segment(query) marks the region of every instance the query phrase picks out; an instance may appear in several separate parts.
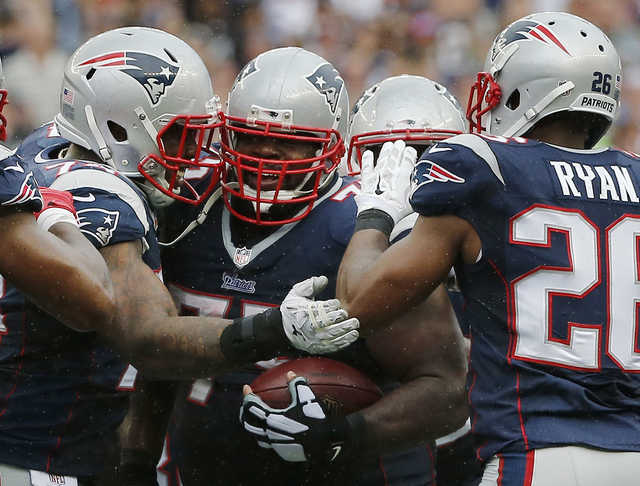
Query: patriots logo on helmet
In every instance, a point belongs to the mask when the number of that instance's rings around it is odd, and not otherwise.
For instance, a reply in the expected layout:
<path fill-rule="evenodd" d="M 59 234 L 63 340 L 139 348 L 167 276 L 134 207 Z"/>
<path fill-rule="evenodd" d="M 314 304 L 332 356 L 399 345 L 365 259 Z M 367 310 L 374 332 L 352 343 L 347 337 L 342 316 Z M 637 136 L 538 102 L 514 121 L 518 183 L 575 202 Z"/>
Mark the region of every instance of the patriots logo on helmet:
<path fill-rule="evenodd" d="M 361 108 L 373 95 L 378 88 L 380 86 L 376 84 L 363 92 L 356 102 L 352 110 L 352 115 L 355 115 Z"/>
<path fill-rule="evenodd" d="M 256 64 L 256 60 L 252 60 L 244 66 L 242 70 L 238 74 L 235 79 L 233 85 L 231 89 L 233 91 L 238 84 L 242 90 L 244 88 L 243 83 L 246 78 L 252 74 L 253 74 L 259 70 Z"/>
<path fill-rule="evenodd" d="M 426 160 L 419 163 L 414 170 L 413 178 L 412 182 L 414 186 L 417 186 L 433 182 L 443 182 L 464 183 L 465 179 L 456 175 L 450 171 L 431 161 Z"/>
<path fill-rule="evenodd" d="M 127 51 L 120 51 L 99 56 L 82 62 L 77 67 L 85 67 L 90 66 L 96 69 L 106 68 L 119 70 L 127 74 L 137 81 L 145 90 L 151 101 L 152 105 L 156 105 L 166 93 L 167 88 L 173 84 L 180 67 L 158 57 L 147 53 Z"/>
<path fill-rule="evenodd" d="M 505 29 L 498 37 L 493 45 L 491 59 L 494 60 L 499 52 L 511 43 L 522 40 L 529 40 L 543 43 L 550 46 L 554 45 L 570 56 L 572 56 L 565 47 L 551 31 L 544 25 L 535 21 L 525 20 L 515 22 Z"/>
<path fill-rule="evenodd" d="M 90 240 L 94 239 L 102 246 L 106 246 L 111 239 L 118 225 L 120 211 L 109 210 L 98 208 L 89 208 L 77 211 L 78 220 L 80 229 Z"/>
<path fill-rule="evenodd" d="M 325 96 L 326 102 L 330 105 L 331 112 L 335 114 L 339 98 L 344 85 L 344 82 L 336 69 L 330 63 L 325 63 L 320 66 L 310 75 L 306 77 L 307 81 L 313 85 L 320 93 Z"/>
<path fill-rule="evenodd" d="M 447 88 L 440 84 L 434 82 L 434 86 L 437 92 L 442 95 L 458 110 L 462 111 L 462 107 L 456 98 L 451 94 Z"/>

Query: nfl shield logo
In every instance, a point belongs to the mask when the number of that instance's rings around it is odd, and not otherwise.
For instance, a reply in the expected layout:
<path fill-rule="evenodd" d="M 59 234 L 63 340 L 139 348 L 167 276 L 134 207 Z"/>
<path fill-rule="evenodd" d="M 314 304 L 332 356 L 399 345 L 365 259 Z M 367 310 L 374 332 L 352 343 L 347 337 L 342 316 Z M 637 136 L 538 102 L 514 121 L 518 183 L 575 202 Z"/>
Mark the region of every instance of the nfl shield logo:
<path fill-rule="evenodd" d="M 249 249 L 245 247 L 240 248 L 236 248 L 235 253 L 233 259 L 235 265 L 240 268 L 248 264 L 251 258 L 252 249 Z"/>

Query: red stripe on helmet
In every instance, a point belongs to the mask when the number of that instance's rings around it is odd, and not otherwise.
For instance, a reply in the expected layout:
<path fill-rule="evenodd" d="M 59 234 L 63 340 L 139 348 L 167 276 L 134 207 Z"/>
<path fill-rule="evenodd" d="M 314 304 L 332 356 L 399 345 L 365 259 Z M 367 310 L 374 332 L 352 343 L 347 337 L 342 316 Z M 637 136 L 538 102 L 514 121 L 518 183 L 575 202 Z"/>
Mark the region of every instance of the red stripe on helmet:
<path fill-rule="evenodd" d="M 123 50 L 122 52 L 118 52 L 104 55 L 93 58 L 83 62 L 78 66 L 83 66 L 107 60 L 125 56 L 125 52 Z"/>
<path fill-rule="evenodd" d="M 535 28 L 544 34 L 551 40 L 568 55 L 570 55 L 570 54 L 560 41 L 556 38 L 554 34 L 544 26 L 543 25 L 539 25 Z"/>

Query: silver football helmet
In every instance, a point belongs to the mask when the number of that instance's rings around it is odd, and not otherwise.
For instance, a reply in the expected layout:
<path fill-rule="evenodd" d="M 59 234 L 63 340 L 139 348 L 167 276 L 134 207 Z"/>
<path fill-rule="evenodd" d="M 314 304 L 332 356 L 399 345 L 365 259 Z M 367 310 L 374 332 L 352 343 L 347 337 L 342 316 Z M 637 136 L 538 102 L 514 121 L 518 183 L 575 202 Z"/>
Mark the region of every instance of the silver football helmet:
<path fill-rule="evenodd" d="M 424 77 L 411 75 L 402 75 L 387 78 L 364 91 L 354 106 L 351 114 L 349 135 L 350 141 L 347 159 L 347 172 L 350 176 L 359 174 L 363 152 L 387 142 L 401 139 L 410 144 L 427 146 L 433 143 L 464 132 L 466 127 L 463 113 L 459 103 L 451 93 L 442 85 Z"/>
<path fill-rule="evenodd" d="M 229 94 L 227 108 L 223 116 L 222 137 L 222 156 L 225 163 L 222 176 L 224 198 L 228 208 L 237 218 L 257 224 L 276 225 L 299 220 L 308 214 L 322 189 L 327 183 L 345 151 L 343 140 L 347 133 L 349 106 L 347 89 L 338 71 L 322 57 L 300 48 L 288 47 L 270 50 L 250 61 L 239 73 Z M 236 148 L 237 138 L 244 135 L 286 141 L 311 142 L 319 146 L 313 157 L 303 159 L 275 160 L 239 152 Z M 230 203 L 231 197 L 237 197 L 251 202 L 255 213 L 254 217 L 238 212 Z M 295 204 L 302 208 L 294 215 L 277 217 L 272 213 L 266 217 L 273 207 Z M 304 175 L 294 188 L 286 188 L 286 177 Z"/>
<path fill-rule="evenodd" d="M 609 39 L 598 27 L 579 17 L 563 12 L 544 12 L 527 16 L 512 23 L 497 36 L 488 54 L 483 71 L 479 74 L 470 94 L 467 112 L 471 132 L 479 133 L 486 132 L 507 137 L 523 135 L 544 117 L 562 111 L 576 111 L 594 113 L 603 116 L 611 125 L 618 111 L 622 77 L 621 62 L 616 50 Z"/>
<path fill-rule="evenodd" d="M 144 177 L 140 184 L 154 205 L 163 206 L 176 199 L 195 204 L 199 203 L 212 191 L 215 180 L 203 193 L 197 193 L 183 178 L 185 169 L 191 167 L 218 167 L 208 157 L 214 131 L 220 124 L 217 114 L 221 107 L 214 96 L 210 76 L 204 64 L 196 52 L 179 38 L 159 30 L 141 27 L 127 27 L 108 31 L 90 39 L 77 49 L 67 63 L 60 93 L 60 112 L 54 119 L 61 135 L 74 143 L 92 151 L 103 161 L 123 174 L 135 178 Z"/>

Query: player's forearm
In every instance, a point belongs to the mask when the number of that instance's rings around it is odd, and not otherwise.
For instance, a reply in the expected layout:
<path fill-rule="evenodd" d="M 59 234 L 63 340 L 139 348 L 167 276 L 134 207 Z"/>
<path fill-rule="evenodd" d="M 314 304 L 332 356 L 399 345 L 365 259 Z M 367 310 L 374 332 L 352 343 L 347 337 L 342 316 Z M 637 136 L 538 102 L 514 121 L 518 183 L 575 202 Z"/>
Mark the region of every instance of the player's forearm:
<path fill-rule="evenodd" d="M 146 377 L 156 379 L 188 379 L 212 376 L 235 368 L 240 364 L 253 362 L 270 358 L 287 352 L 292 349 L 283 329 L 281 314 L 277 307 L 252 316 L 233 320 L 202 316 L 193 317 L 187 316 L 148 314 L 136 320 L 130 313 L 125 317 L 119 315 L 115 329 L 107 337 L 124 353 L 124 357 L 140 370 Z"/>
<path fill-rule="evenodd" d="M 344 306 L 348 308 L 356 297 L 366 275 L 371 269 L 382 254 L 389 246 L 388 237 L 383 233 L 375 229 L 357 231 L 352 237 L 341 262 L 337 279 L 336 296 L 342 302 Z"/>
<path fill-rule="evenodd" d="M 73 226 L 66 223 L 59 223 L 53 225 L 48 231 L 58 239 L 59 245 L 66 251 L 72 253 L 74 257 L 73 261 L 83 272 L 89 278 L 96 281 L 113 295 L 113 288 L 112 283 L 106 263 L 100 253 L 78 229 Z"/>
<path fill-rule="evenodd" d="M 220 338 L 225 328 L 233 322 L 229 320 L 216 318 L 168 316 L 138 321 L 133 325 L 123 325 L 120 330 L 127 344 L 123 346 L 126 358 L 148 378 L 161 379 L 187 379 L 212 376 L 233 367 L 235 363 L 226 359 L 220 344 Z"/>
<path fill-rule="evenodd" d="M 96 321 L 111 322 L 115 311 L 115 295 L 109 272 L 106 263 L 99 252 L 74 226 L 64 223 L 52 225 L 49 232 L 56 237 L 56 244 L 73 265 L 67 275 L 58 274 L 60 278 L 64 279 L 71 285 L 83 290 L 78 295 L 80 302 L 69 303 L 68 308 L 73 320 L 84 318 L 86 324 L 95 325 Z M 71 287 L 66 286 L 65 295 Z M 86 326 L 81 324 L 82 328 Z"/>
<path fill-rule="evenodd" d="M 118 478 L 121 484 L 130 484 L 126 481 L 136 478 L 140 480 L 142 484 L 152 483 L 156 476 L 155 466 L 158 462 L 161 456 L 164 437 L 170 415 L 173 408 L 175 387 L 173 382 L 144 380 L 144 377 L 138 376 L 135 391 L 131 394 L 129 411 L 119 429 L 120 447 L 120 455 L 118 467 Z"/>
<path fill-rule="evenodd" d="M 119 429 L 120 449 L 143 450 L 147 451 L 157 461 L 161 455 L 164 436 L 175 397 L 175 382 L 167 381 L 150 381 L 139 375 L 136 380 L 135 391 L 130 394 L 130 406 L 126 417 Z"/>
<path fill-rule="evenodd" d="M 406 449 L 417 445 L 426 443 L 456 430 L 463 425 L 469 416 L 464 384 L 464 377 L 460 376 L 452 380 L 444 377 L 423 376 L 402 385 L 371 406 L 359 412 L 365 421 L 360 442 L 363 452 L 367 455 L 378 455 Z"/>
<path fill-rule="evenodd" d="M 88 250 L 76 252 L 76 247 L 64 242 L 56 235 L 43 231 L 37 226 L 31 213 L 19 212 L 5 213 L 0 218 L 4 229 L 0 237 L 0 245 L 5 256 L 0 261 L 0 273 L 14 285 L 31 297 L 37 305 L 69 326 L 78 329 L 84 329 L 99 322 L 105 325 L 111 321 L 115 312 L 115 300 L 113 290 L 106 266 L 100 255 L 75 228 L 61 223 L 53 227 L 62 227 L 62 234 L 77 233 L 70 239 L 80 243 L 79 247 Z"/>

